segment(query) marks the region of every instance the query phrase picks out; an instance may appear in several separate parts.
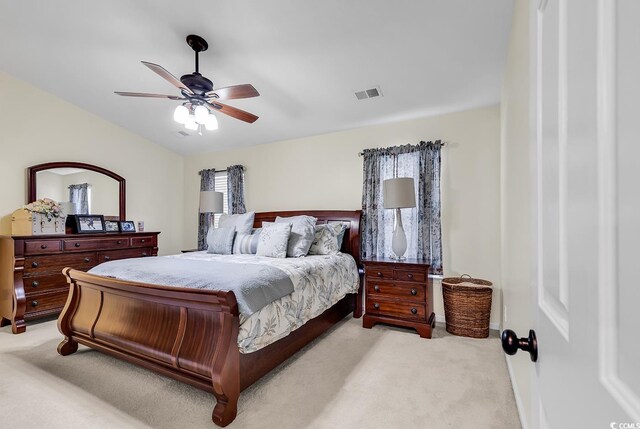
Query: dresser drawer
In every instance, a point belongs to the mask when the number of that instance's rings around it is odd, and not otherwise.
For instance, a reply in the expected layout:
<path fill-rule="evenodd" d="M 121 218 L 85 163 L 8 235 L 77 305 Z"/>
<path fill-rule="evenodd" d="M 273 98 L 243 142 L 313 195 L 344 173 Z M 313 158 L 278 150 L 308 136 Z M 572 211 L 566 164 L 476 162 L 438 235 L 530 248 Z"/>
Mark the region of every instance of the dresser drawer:
<path fill-rule="evenodd" d="M 424 303 L 417 303 L 395 302 L 376 299 L 376 297 L 371 296 L 367 298 L 366 308 L 366 312 L 370 314 L 374 314 L 411 320 L 422 321 L 426 320 L 425 315 L 426 312 Z"/>
<path fill-rule="evenodd" d="M 61 251 L 62 247 L 61 240 L 27 240 L 24 245 L 25 246 L 24 251 L 25 255 L 40 254 L 44 254 L 57 253 Z"/>
<path fill-rule="evenodd" d="M 152 255 L 152 248 L 135 248 L 137 249 L 115 250 L 117 251 L 99 252 L 98 255 L 98 263 L 108 262 L 108 261 L 131 258 L 147 257 Z"/>
<path fill-rule="evenodd" d="M 68 291 L 62 291 L 64 292 L 54 293 L 29 297 L 26 302 L 26 309 L 25 316 L 29 316 L 29 313 L 36 313 L 49 310 L 60 309 L 65 305 L 68 295 Z"/>
<path fill-rule="evenodd" d="M 128 238 L 106 238 L 102 239 L 69 239 L 63 240 L 63 247 L 65 251 L 80 251 L 95 250 L 119 248 L 125 248 L 129 247 L 129 242 Z"/>
<path fill-rule="evenodd" d="M 40 276 L 46 274 L 60 274 L 65 267 L 69 267 L 80 270 L 86 270 L 97 265 L 97 256 L 95 252 L 87 252 L 85 253 L 63 254 L 56 255 L 25 257 L 25 263 L 23 277 L 27 277 Z"/>
<path fill-rule="evenodd" d="M 131 240 L 131 247 L 146 247 L 155 245 L 154 240 L 154 236 L 140 236 L 138 237 L 132 237 Z"/>
<path fill-rule="evenodd" d="M 393 280 L 394 274 L 393 269 L 388 267 L 379 266 L 366 266 L 366 278 L 372 278 Z"/>
<path fill-rule="evenodd" d="M 425 282 L 427 277 L 425 271 L 411 270 L 396 270 L 394 278 L 401 281 L 406 281 Z"/>
<path fill-rule="evenodd" d="M 367 279 L 367 293 L 371 299 L 375 299 L 377 297 L 384 297 L 408 301 L 420 302 L 424 303 L 425 299 L 425 284 L 415 284 L 391 282 L 387 281 L 382 281 L 375 279 Z"/>
<path fill-rule="evenodd" d="M 66 288 L 68 285 L 67 278 L 62 274 L 51 274 L 53 275 L 36 276 L 23 279 L 24 288 L 27 295 L 44 292 L 56 289 Z"/>

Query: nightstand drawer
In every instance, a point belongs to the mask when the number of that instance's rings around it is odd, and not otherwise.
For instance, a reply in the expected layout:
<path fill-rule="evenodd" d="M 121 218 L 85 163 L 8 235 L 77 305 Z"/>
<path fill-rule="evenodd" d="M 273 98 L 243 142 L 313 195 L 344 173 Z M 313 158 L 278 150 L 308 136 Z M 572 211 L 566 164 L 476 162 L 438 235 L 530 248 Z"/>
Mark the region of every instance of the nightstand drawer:
<path fill-rule="evenodd" d="M 406 281 L 425 282 L 427 277 L 425 271 L 415 271 L 395 270 L 395 280 Z"/>
<path fill-rule="evenodd" d="M 372 300 L 378 297 L 383 297 L 399 299 L 407 301 L 414 301 L 424 303 L 425 297 L 425 286 L 419 284 L 397 283 L 386 281 L 381 281 L 374 279 L 369 279 L 367 282 L 367 292 Z"/>
<path fill-rule="evenodd" d="M 393 280 L 394 274 L 393 269 L 391 268 L 379 266 L 366 266 L 366 278 L 372 278 Z"/>
<path fill-rule="evenodd" d="M 366 309 L 367 313 L 401 318 L 404 319 L 425 321 L 425 305 L 416 303 L 395 302 L 380 300 L 370 296 L 366 304 Z"/>

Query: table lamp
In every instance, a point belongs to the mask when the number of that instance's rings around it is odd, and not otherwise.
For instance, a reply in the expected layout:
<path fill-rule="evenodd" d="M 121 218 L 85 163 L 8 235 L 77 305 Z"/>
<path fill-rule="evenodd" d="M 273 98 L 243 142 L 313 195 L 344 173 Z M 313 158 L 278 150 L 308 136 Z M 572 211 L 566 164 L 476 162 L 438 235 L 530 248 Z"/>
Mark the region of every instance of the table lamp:
<path fill-rule="evenodd" d="M 407 249 L 407 241 L 402 222 L 401 208 L 411 208 L 416 207 L 414 181 L 414 179 L 409 177 L 402 177 L 384 180 L 383 185 L 383 198 L 384 208 L 389 209 L 395 209 L 395 221 L 392 239 L 392 249 L 395 255 L 391 258 L 401 260 L 406 259 L 404 255 Z"/>

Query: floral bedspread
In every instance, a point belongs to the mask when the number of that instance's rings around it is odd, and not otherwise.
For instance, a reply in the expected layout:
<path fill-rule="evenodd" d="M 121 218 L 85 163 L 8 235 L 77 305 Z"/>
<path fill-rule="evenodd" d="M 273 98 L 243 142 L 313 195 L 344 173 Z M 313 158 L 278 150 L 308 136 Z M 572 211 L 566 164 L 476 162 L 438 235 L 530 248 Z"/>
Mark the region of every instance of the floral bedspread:
<path fill-rule="evenodd" d="M 284 337 L 310 320 L 318 316 L 349 293 L 356 293 L 360 284 L 356 262 L 350 254 L 316 255 L 297 258 L 271 258 L 252 255 L 212 255 L 202 251 L 174 256 L 179 258 L 196 259 L 209 259 L 214 260 L 223 258 L 227 262 L 263 264 L 276 267 L 287 272 L 294 286 L 294 292 L 275 301 L 248 317 L 241 316 L 238 344 L 241 353 L 252 353 Z"/>

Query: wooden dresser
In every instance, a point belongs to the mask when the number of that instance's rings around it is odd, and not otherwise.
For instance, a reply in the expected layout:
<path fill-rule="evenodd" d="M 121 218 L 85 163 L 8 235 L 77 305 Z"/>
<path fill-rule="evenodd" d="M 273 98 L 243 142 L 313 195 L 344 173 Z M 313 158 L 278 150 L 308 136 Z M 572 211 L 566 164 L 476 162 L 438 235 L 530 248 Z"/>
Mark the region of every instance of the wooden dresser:
<path fill-rule="evenodd" d="M 426 262 L 408 259 L 401 261 L 390 259 L 369 259 L 362 261 L 365 272 L 365 314 L 363 318 L 363 327 L 370 328 L 377 323 L 383 323 L 413 328 L 424 338 L 431 338 L 432 329 L 435 325 L 435 315 L 433 311 L 433 292 L 432 283 L 428 276 L 429 266 Z"/>
<path fill-rule="evenodd" d="M 0 305 L 1 327 L 11 323 L 13 334 L 22 333 L 26 330 L 25 321 L 55 315 L 61 311 L 66 301 L 69 287 L 62 271 L 65 267 L 86 271 L 100 263 L 112 260 L 150 256 L 157 256 L 157 240 L 159 232 L 143 232 L 139 233 L 113 233 L 24 236 L 0 236 Z"/>

